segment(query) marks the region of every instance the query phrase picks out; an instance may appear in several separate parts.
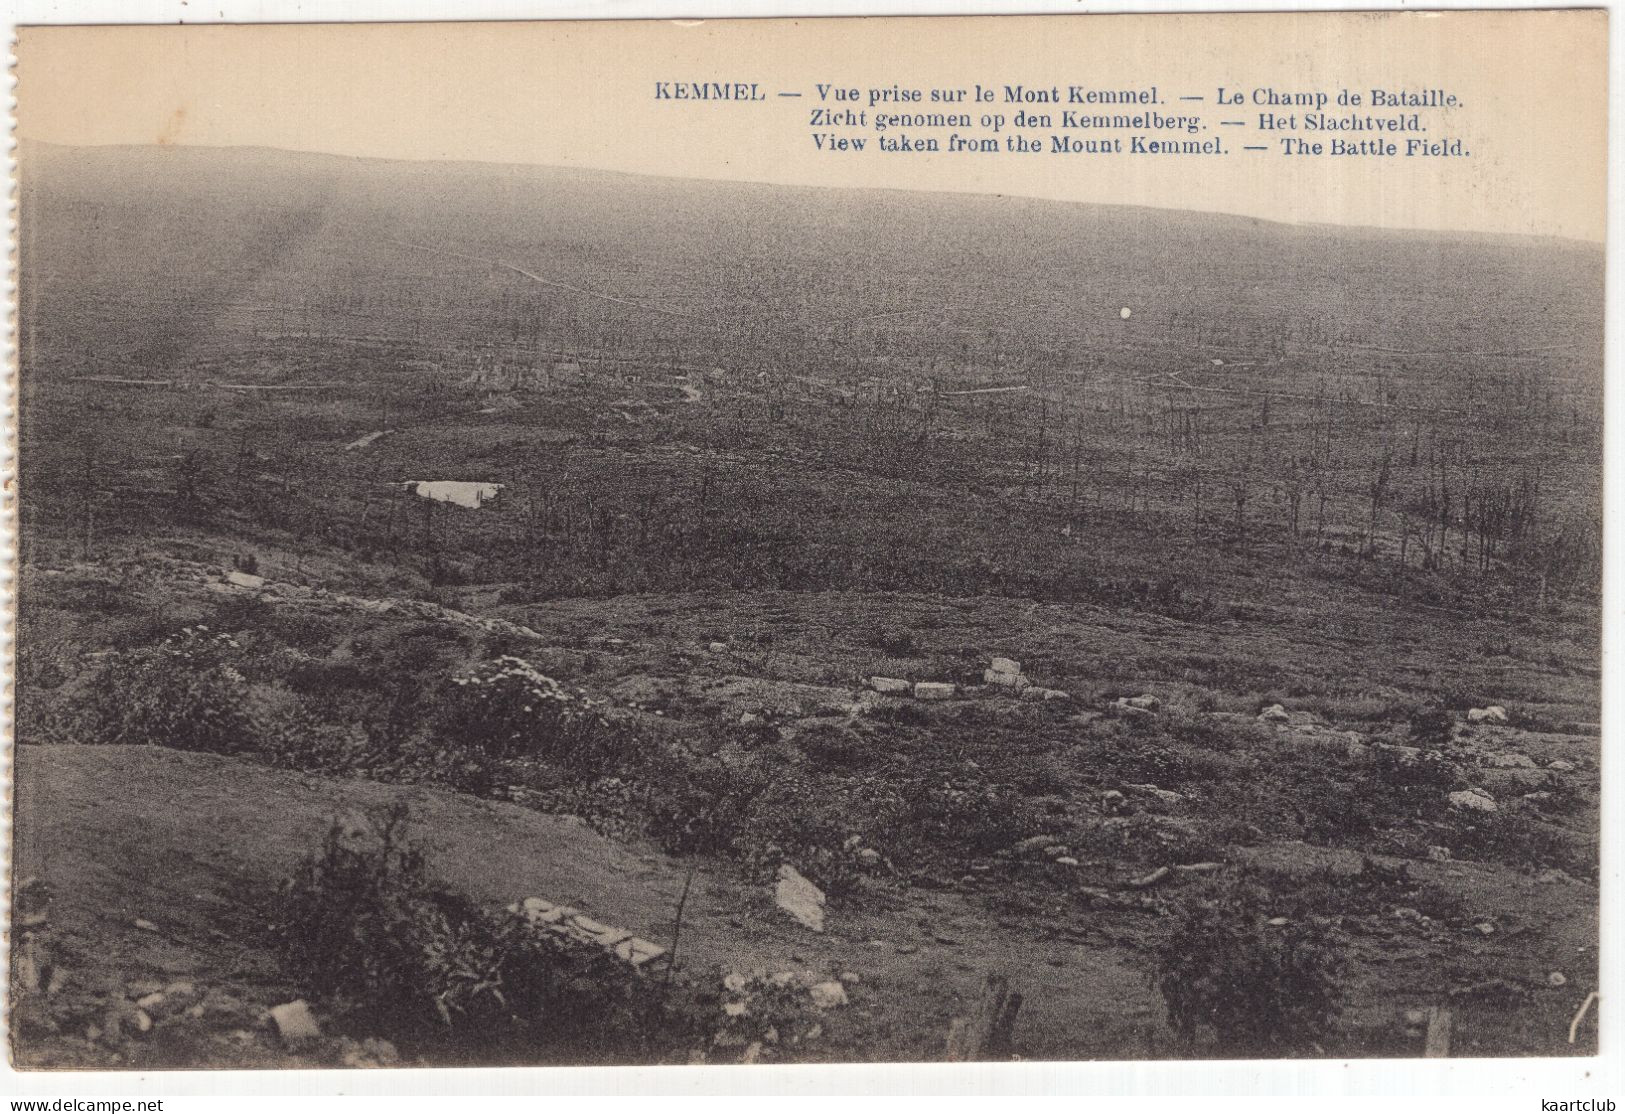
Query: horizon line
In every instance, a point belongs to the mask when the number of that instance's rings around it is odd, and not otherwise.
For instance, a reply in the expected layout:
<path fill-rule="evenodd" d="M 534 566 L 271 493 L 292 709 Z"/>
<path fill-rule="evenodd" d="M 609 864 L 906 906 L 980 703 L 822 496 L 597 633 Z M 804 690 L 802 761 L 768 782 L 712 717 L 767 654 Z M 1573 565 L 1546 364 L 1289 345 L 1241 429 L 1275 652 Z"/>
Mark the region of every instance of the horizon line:
<path fill-rule="evenodd" d="M 1296 221 L 1222 209 L 1180 208 L 1133 201 L 1086 201 L 1035 194 L 947 188 L 934 189 L 893 186 L 845 185 L 667 174 L 583 165 L 458 157 L 415 157 L 353 153 L 313 148 L 293 148 L 262 144 L 203 144 L 172 142 L 63 143 L 18 133 L 11 159 L 20 168 L 19 154 L 24 145 L 38 145 L 67 151 L 122 150 L 257 151 L 382 163 L 484 166 L 517 169 L 572 171 L 671 181 L 756 186 L 767 188 L 943 195 L 1023 200 L 1078 207 L 1134 209 L 1173 214 L 1197 214 L 1264 223 L 1286 228 L 1306 230 L 1338 230 L 1464 238 L 1475 237 L 1549 241 L 1606 250 L 1607 230 L 1597 239 L 1556 233 L 1308 221 Z"/>

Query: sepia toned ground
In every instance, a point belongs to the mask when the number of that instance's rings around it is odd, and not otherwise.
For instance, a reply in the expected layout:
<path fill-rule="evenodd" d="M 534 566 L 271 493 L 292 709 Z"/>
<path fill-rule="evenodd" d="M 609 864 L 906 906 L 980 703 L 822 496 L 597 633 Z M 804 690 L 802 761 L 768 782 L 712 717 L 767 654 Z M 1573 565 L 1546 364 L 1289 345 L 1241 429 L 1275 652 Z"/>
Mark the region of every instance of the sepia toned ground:
<path fill-rule="evenodd" d="M 802 216 L 801 191 L 483 167 L 408 167 L 275 152 L 46 151 L 25 159 L 17 821 L 19 1064 L 160 1066 L 467 1062 L 431 1040 L 399 1041 L 302 977 L 270 933 L 287 879 L 334 819 L 402 802 L 434 876 L 493 914 L 535 895 L 679 950 L 679 983 L 716 989 L 732 974 L 842 982 L 846 1005 L 798 1004 L 795 1035 L 683 1049 L 711 1059 L 942 1059 L 994 975 L 1023 996 L 1008 1054 L 1045 1059 L 1221 1055 L 1221 1034 L 1178 1033 L 1159 983 L 1182 925 L 1240 900 L 1249 939 L 1313 931 L 1336 960 L 1336 1018 L 1292 1035 L 1296 1055 L 1420 1055 L 1430 1014 L 1449 1011 L 1452 1055 L 1573 1054 L 1595 1049 L 1594 1013 L 1569 1027 L 1596 984 L 1600 252 L 1565 242 L 1379 233 L 985 198 L 852 197 L 835 229 Z M 599 753 L 570 752 L 540 728 L 516 751 L 459 713 L 459 690 L 506 657 L 558 681 L 599 728 Z M 826 893 L 825 932 L 807 930 L 775 904 L 775 877 L 788 864 Z M 321 1038 L 293 1040 L 268 1010 L 308 999 Z M 988 679 L 995 658 L 1013 659 L 1037 700 Z M 917 700 L 914 682 L 953 685 L 950 699 Z"/>

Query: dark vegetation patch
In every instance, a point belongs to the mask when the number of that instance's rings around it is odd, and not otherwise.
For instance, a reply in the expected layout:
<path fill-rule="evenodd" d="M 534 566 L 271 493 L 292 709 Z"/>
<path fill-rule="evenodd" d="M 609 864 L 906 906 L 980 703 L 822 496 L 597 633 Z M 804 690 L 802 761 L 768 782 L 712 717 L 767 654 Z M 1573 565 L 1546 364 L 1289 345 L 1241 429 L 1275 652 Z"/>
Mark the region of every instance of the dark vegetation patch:
<path fill-rule="evenodd" d="M 715 990 L 700 991 L 687 977 L 663 979 L 641 973 L 606 950 L 533 929 L 518 915 L 489 913 L 432 875 L 426 850 L 408 836 L 405 807 L 396 805 L 352 826 L 334 820 L 318 848 L 306 857 L 272 902 L 270 932 L 278 952 L 299 989 L 331 1010 L 346 1031 L 387 1037 L 415 1060 L 435 1064 L 637 1064 L 687 1061 L 691 1053 L 704 1054 L 724 1019 Z"/>

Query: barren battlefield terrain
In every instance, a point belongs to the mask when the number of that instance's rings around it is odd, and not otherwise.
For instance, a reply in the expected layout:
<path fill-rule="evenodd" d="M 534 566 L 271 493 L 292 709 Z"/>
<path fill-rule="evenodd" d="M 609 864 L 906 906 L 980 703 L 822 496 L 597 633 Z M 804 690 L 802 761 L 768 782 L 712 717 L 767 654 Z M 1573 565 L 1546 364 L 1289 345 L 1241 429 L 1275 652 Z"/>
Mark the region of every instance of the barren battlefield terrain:
<path fill-rule="evenodd" d="M 103 1067 L 1577 1054 L 1596 1049 L 1597 911 L 1603 252 L 1575 242 L 1278 225 L 1225 216 L 976 196 L 801 189 L 492 165 L 395 163 L 252 149 L 62 148 L 22 147 L 20 509 L 12 1056 L 19 1065 Z"/>

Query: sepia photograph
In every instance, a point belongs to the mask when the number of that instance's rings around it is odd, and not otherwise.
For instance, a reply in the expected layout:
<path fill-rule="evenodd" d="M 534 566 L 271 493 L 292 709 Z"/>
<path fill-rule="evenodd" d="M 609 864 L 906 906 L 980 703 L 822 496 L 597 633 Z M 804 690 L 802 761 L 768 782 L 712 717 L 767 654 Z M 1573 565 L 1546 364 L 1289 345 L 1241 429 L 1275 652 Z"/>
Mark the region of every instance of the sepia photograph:
<path fill-rule="evenodd" d="M 17 1071 L 1589 1057 L 1599 1052 L 1607 11 L 1492 11 L 282 25 L 22 26 L 15 42 L 15 638 L 11 800 L 8 1052 Z"/>

